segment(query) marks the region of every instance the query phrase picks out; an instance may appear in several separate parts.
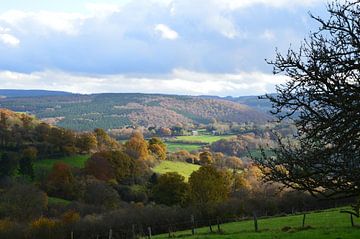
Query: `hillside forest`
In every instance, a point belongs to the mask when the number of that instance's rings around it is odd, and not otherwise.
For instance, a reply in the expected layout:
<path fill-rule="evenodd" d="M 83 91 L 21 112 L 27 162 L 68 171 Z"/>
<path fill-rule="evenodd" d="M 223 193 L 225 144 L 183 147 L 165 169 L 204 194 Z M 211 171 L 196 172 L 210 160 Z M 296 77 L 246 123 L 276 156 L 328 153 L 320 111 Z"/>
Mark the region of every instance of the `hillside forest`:
<path fill-rule="evenodd" d="M 28 114 L 2 109 L 0 124 L 0 162 L 1 166 L 0 175 L 1 196 L 0 203 L 0 238 L 23 238 L 24 234 L 28 238 L 67 238 L 73 232 L 80 238 L 88 238 L 93 235 L 105 233 L 111 227 L 119 237 L 131 237 L 135 234 L 141 235 L 145 226 L 152 226 L 154 233 L 162 233 L 167 231 L 169 222 L 175 223 L 188 220 L 193 215 L 200 221 L 220 217 L 225 218 L 251 216 L 255 209 L 260 217 L 313 209 L 319 209 L 333 206 L 334 202 L 320 202 L 304 192 L 288 190 L 278 191 L 280 184 L 264 184 L 261 180 L 262 173 L 251 159 L 251 154 L 261 154 L 261 148 L 276 144 L 276 138 L 269 127 L 277 128 L 284 134 L 292 134 L 292 127 L 284 125 L 247 126 L 230 137 L 202 145 L 196 150 L 190 152 L 183 150 L 169 152 L 161 135 L 154 134 L 145 138 L 141 131 L 134 129 L 128 140 L 118 141 L 103 130 L 98 128 L 92 131 L 80 132 L 47 124 Z M 180 165 L 179 169 L 160 171 L 161 165 L 165 163 L 172 165 Z M 187 165 L 193 165 L 189 172 L 183 173 Z M 185 224 L 177 229 L 186 229 L 189 225 Z M 184 140 L 185 144 L 198 143 Z M 347 201 L 339 200 L 335 203 L 343 203 Z"/>

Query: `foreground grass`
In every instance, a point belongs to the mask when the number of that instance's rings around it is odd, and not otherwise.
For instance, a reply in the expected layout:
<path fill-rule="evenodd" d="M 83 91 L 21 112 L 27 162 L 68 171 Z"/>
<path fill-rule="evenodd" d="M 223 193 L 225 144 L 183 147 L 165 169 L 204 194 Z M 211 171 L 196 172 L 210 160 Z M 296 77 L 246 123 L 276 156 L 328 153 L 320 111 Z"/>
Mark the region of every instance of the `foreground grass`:
<path fill-rule="evenodd" d="M 185 177 L 186 180 L 189 180 L 188 179 L 192 172 L 193 172 L 199 169 L 200 166 L 198 165 L 191 164 L 182 162 L 168 161 L 163 161 L 155 167 L 154 166 L 153 171 L 156 173 L 163 174 L 169 172 L 176 172 Z"/>
<path fill-rule="evenodd" d="M 41 169 L 50 170 L 53 166 L 56 163 L 60 162 L 65 163 L 73 167 L 84 168 L 85 164 L 85 163 L 89 157 L 89 155 L 77 155 L 75 156 L 66 157 L 55 159 L 50 159 L 40 160 L 35 162 L 34 165 L 35 170 L 37 169 Z"/>
<path fill-rule="evenodd" d="M 303 215 L 298 215 L 265 219 L 258 220 L 259 232 L 254 232 L 254 224 L 252 220 L 230 223 L 221 225 L 222 233 L 209 233 L 209 227 L 200 228 L 196 230 L 196 235 L 192 236 L 190 231 L 175 232 L 175 237 L 183 238 L 216 239 L 234 239 L 238 238 L 255 239 L 313 239 L 326 239 L 330 238 L 337 239 L 350 239 L 360 238 L 360 227 L 351 227 L 349 216 L 348 214 L 339 213 L 340 209 L 333 209 L 322 212 L 314 212 L 306 215 L 306 225 L 304 229 L 301 228 Z M 154 238 L 168 238 L 168 234 L 155 236 Z M 360 220 L 355 218 L 354 222 L 360 224 Z M 214 225 L 214 230 L 217 230 Z"/>

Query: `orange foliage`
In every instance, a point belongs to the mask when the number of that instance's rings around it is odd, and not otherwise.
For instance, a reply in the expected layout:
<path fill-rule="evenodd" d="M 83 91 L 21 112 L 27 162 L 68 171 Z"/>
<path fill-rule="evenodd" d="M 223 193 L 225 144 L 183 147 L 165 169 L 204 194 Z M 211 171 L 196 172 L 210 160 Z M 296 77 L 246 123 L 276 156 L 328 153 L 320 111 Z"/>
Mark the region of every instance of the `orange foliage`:
<path fill-rule="evenodd" d="M 131 138 L 130 140 L 125 143 L 126 151 L 127 154 L 134 159 L 147 159 L 149 154 L 148 149 L 148 144 L 144 139 L 143 135 L 139 132 L 135 132 Z"/>
<path fill-rule="evenodd" d="M 72 210 L 70 211 L 65 212 L 62 216 L 62 223 L 67 225 L 76 223 L 76 222 L 80 220 L 80 214 L 75 211 Z"/>

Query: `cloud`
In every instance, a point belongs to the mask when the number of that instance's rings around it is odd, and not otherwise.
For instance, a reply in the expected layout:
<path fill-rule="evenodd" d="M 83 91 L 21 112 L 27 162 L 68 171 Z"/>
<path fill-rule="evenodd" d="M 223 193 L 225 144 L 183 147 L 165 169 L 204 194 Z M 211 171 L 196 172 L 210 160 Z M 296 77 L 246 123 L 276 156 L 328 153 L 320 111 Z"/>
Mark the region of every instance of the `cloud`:
<path fill-rule="evenodd" d="M 9 33 L 11 29 L 5 28 L 0 27 L 0 42 L 8 46 L 15 47 L 19 45 L 20 41 L 19 39 Z"/>
<path fill-rule="evenodd" d="M 263 59 L 272 59 L 276 47 L 282 51 L 286 51 L 290 44 L 296 49 L 298 44 L 315 25 L 312 21 L 303 21 L 310 7 L 317 13 L 320 0 L 288 1 L 248 0 L 125 0 L 115 4 L 97 1 L 77 6 L 76 10 L 70 6 L 68 12 L 33 8 L 29 11 L 21 8 L 0 12 L 0 25 L 7 31 L 0 31 L 0 69 L 3 73 L 0 83 L 1 87 L 14 88 L 30 88 L 59 89 L 77 92 L 152 92 L 192 94 L 209 94 L 234 95 L 255 94 L 273 91 L 274 81 L 273 75 L 268 75 L 272 68 Z M 12 79 L 9 74 L 19 78 Z"/>
<path fill-rule="evenodd" d="M 178 38 L 178 33 L 169 27 L 163 24 L 157 24 L 154 28 L 155 31 L 159 33 L 160 33 L 162 38 L 170 40 L 174 40 Z"/>
<path fill-rule="evenodd" d="M 214 29 L 221 33 L 224 36 L 230 39 L 234 39 L 236 37 L 240 35 L 234 24 L 231 20 L 224 17 L 220 15 L 218 15 L 208 19 L 208 21 L 209 27 Z"/>
<path fill-rule="evenodd" d="M 268 29 L 267 29 L 261 34 L 261 38 L 265 39 L 269 41 L 275 40 L 276 38 L 275 33 L 272 31 Z"/>
<path fill-rule="evenodd" d="M 29 12 L 18 10 L 11 10 L 4 13 L 0 14 L 0 21 L 9 24 L 13 28 L 20 30 L 22 32 L 29 32 L 35 29 L 33 27 L 38 27 L 35 32 L 30 33 L 37 34 L 47 29 L 57 32 L 65 33 L 70 35 L 74 35 L 78 33 L 78 29 L 87 18 L 88 17 L 84 15 L 79 13 L 51 12 L 49 11 Z M 23 26 L 32 26 L 29 28 Z"/>
<path fill-rule="evenodd" d="M 115 13 L 120 12 L 121 8 L 120 6 L 116 4 L 102 3 L 87 3 L 86 2 L 85 7 L 90 13 L 90 15 L 95 16 L 102 18 L 107 17 Z"/>
<path fill-rule="evenodd" d="M 258 72 L 242 72 L 235 74 L 213 74 L 197 72 L 181 69 L 174 69 L 170 74 L 154 76 L 110 75 L 88 75 L 74 74 L 58 71 L 51 71 L 35 72 L 27 74 L 7 71 L 0 71 L 0 83 L 3 88 L 13 89 L 17 88 L 57 90 L 61 90 L 79 93 L 127 92 L 155 93 L 178 94 L 203 95 L 218 95 L 225 96 L 230 95 L 234 96 L 245 95 L 258 95 L 271 92 L 274 92 L 274 86 L 285 82 L 287 78 L 283 76 L 275 76 Z"/>
<path fill-rule="evenodd" d="M 328 1 L 320 0 L 214 0 L 220 7 L 225 8 L 231 10 L 242 9 L 251 7 L 255 5 L 262 6 L 267 6 L 275 8 L 294 8 L 298 6 L 311 6 L 320 3 L 324 3 L 325 5 Z"/>

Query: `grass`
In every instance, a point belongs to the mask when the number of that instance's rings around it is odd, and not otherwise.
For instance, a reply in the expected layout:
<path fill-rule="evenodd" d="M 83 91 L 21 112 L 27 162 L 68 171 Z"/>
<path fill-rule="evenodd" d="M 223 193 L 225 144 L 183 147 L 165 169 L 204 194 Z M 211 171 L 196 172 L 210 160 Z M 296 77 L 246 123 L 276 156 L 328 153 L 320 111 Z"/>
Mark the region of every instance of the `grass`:
<path fill-rule="evenodd" d="M 330 238 L 337 239 L 341 239 L 360 238 L 360 227 L 351 227 L 349 216 L 348 214 L 339 213 L 340 209 L 334 209 L 321 212 L 314 212 L 306 215 L 306 224 L 305 228 L 301 228 L 303 215 L 299 215 L 262 219 L 258 220 L 259 232 L 254 232 L 254 222 L 251 220 L 229 223 L 221 225 L 222 234 L 213 233 L 209 233 L 209 227 L 200 228 L 196 230 L 196 235 L 192 236 L 190 231 L 176 232 L 174 236 L 185 239 L 189 238 L 208 239 L 234 239 L 238 238 L 255 239 L 309 239 L 326 239 Z M 153 236 L 158 239 L 163 238 L 168 238 L 168 234 Z M 355 223 L 360 223 L 360 219 L 354 219 Z M 217 230 L 214 225 L 214 230 Z"/>
<path fill-rule="evenodd" d="M 38 169 L 43 169 L 50 170 L 53 166 L 56 163 L 60 162 L 65 163 L 73 167 L 83 168 L 85 165 L 86 160 L 89 158 L 89 155 L 77 155 L 75 156 L 66 157 L 55 159 L 50 159 L 40 160 L 35 162 L 34 165 L 35 170 Z"/>
<path fill-rule="evenodd" d="M 166 142 L 168 151 L 171 152 L 176 152 L 182 150 L 186 150 L 190 152 L 193 151 L 199 150 L 204 145 L 210 144 L 219 140 L 223 139 L 227 139 L 232 138 L 237 136 L 233 135 L 222 135 L 218 136 L 210 135 L 198 135 L 196 136 L 177 136 L 176 138 L 169 140 L 171 141 Z"/>
<path fill-rule="evenodd" d="M 185 177 L 186 181 L 187 181 L 192 172 L 193 172 L 199 169 L 199 167 L 201 166 L 188 163 L 171 161 L 162 161 L 161 163 L 154 168 L 153 169 L 154 172 L 156 173 L 163 174 L 169 172 L 176 172 Z"/>
<path fill-rule="evenodd" d="M 166 143 L 167 147 L 167 150 L 170 152 L 176 152 L 181 150 L 185 150 L 190 152 L 193 151 L 199 150 L 202 146 L 197 144 L 187 144 L 172 142 L 168 142 Z"/>
<path fill-rule="evenodd" d="M 71 203 L 72 202 L 64 199 L 53 197 L 48 197 L 48 204 L 51 205 L 59 205 L 59 204 L 63 205 L 67 205 Z"/>
<path fill-rule="evenodd" d="M 222 139 L 227 139 L 232 138 L 237 136 L 233 135 L 221 135 L 217 136 L 213 135 L 199 135 L 195 136 L 177 136 L 176 139 L 173 140 L 173 142 L 180 141 L 198 142 L 202 143 L 206 143 L 210 144 L 214 142 L 218 141 Z"/>

